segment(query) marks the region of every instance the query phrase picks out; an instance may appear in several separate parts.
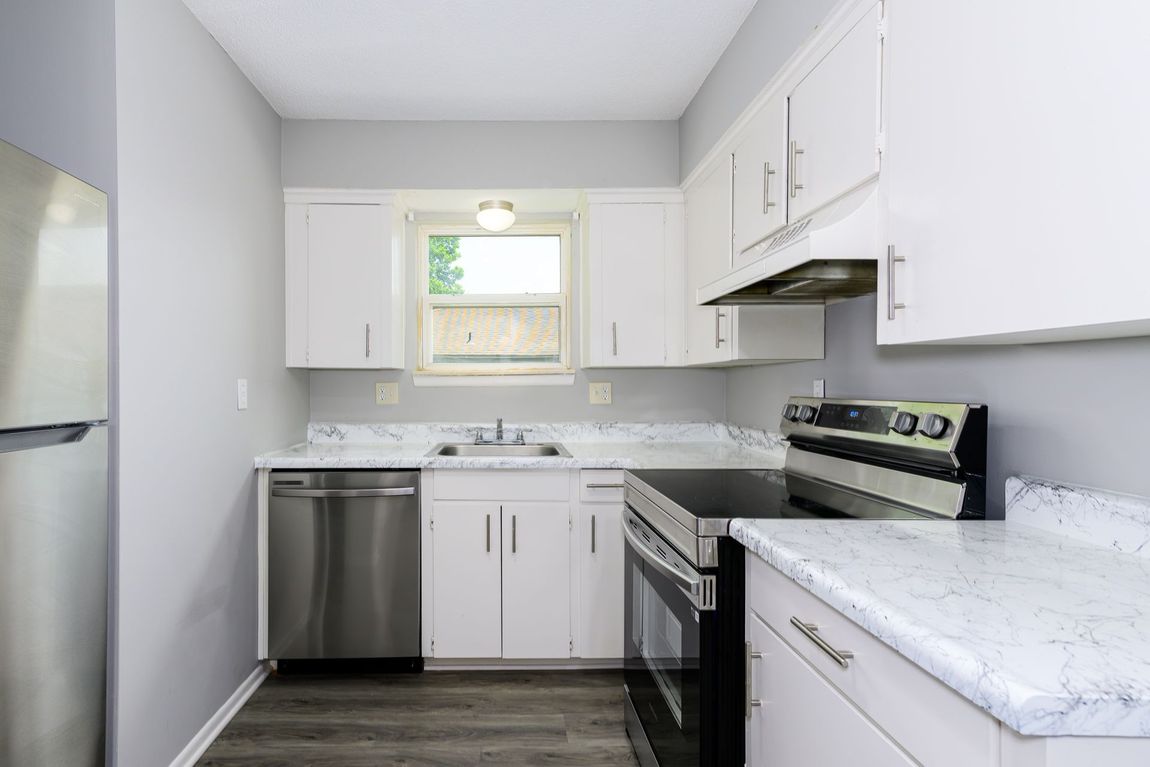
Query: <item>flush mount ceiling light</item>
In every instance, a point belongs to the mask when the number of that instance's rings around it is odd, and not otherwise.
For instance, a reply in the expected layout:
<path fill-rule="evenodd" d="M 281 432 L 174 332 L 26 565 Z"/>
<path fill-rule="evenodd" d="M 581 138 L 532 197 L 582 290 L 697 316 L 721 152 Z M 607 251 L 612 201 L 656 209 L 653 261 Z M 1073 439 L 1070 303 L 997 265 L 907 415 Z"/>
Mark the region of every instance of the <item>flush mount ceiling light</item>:
<path fill-rule="evenodd" d="M 488 200 L 479 203 L 476 221 L 484 229 L 494 232 L 500 232 L 509 228 L 516 221 L 512 203 L 502 200 Z"/>

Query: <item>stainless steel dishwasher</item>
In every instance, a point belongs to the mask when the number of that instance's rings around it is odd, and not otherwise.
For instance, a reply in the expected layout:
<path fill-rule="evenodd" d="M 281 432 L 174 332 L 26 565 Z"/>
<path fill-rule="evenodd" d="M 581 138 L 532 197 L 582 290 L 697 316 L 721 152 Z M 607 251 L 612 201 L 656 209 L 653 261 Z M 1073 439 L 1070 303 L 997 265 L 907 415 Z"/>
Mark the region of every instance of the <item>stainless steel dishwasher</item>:
<path fill-rule="evenodd" d="M 268 564 L 268 607 L 269 657 L 279 661 L 333 659 L 405 659 L 416 662 L 420 670 L 420 541 L 418 471 L 369 471 L 291 472 L 276 471 L 270 477 Z"/>

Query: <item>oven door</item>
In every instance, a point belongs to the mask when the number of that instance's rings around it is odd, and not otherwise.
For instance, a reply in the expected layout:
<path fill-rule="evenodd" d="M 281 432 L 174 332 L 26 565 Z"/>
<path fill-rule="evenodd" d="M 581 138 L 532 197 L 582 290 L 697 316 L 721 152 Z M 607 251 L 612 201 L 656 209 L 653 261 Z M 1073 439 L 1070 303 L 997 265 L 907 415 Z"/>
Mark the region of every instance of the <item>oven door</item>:
<path fill-rule="evenodd" d="M 700 763 L 700 679 L 701 639 L 708 621 L 714 620 L 713 597 L 714 576 L 697 571 L 628 506 L 623 514 L 625 549 L 625 679 L 627 690 L 627 729 L 643 765 L 656 764 L 660 767 L 697 767 Z"/>

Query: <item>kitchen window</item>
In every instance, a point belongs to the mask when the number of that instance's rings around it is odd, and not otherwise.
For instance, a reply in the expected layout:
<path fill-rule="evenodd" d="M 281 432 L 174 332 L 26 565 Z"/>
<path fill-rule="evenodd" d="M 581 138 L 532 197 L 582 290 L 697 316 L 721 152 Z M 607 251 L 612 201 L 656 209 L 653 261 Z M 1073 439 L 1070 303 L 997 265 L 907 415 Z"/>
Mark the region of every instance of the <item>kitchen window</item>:
<path fill-rule="evenodd" d="M 572 372 L 569 363 L 570 287 L 570 228 L 564 224 L 532 224 L 516 226 L 513 232 L 489 233 L 475 226 L 451 225 L 420 227 L 420 349 L 419 372 L 427 377 L 450 376 L 455 383 L 464 383 L 467 377 L 500 376 L 491 383 L 509 382 L 517 376 L 537 376 L 528 383 L 567 383 Z"/>

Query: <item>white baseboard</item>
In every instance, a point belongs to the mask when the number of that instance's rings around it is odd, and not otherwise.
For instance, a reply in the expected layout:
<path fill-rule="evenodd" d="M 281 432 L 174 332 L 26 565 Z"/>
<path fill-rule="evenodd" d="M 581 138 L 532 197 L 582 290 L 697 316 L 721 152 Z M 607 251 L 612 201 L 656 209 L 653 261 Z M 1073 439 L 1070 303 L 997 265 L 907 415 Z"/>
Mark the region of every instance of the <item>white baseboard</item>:
<path fill-rule="evenodd" d="M 224 704 L 214 714 L 171 763 L 171 767 L 194 767 L 195 764 L 235 715 L 262 683 L 268 674 L 268 670 L 261 664 L 244 680 Z"/>

